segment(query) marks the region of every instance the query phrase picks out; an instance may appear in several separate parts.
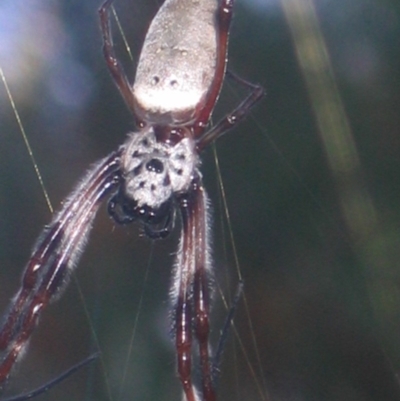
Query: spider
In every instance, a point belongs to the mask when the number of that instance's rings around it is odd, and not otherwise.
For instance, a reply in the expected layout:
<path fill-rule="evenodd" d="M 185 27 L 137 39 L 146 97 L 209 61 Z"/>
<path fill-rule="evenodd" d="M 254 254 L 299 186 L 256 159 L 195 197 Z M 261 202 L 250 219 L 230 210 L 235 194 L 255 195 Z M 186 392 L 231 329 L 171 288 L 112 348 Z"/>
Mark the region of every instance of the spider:
<path fill-rule="evenodd" d="M 199 168 L 201 151 L 244 118 L 263 95 L 263 88 L 235 77 L 239 82 L 247 86 L 250 92 L 240 105 L 215 125 L 208 129 L 210 118 L 220 92 L 226 69 L 228 39 L 234 0 L 166 0 L 152 21 L 147 33 L 139 59 L 134 82 L 130 83 L 114 51 L 110 23 L 110 8 L 113 0 L 107 0 L 99 9 L 104 58 L 113 79 L 128 107 L 134 116 L 138 130 L 130 134 L 123 145 L 93 166 L 64 203 L 62 208 L 45 228 L 36 243 L 23 275 L 20 289 L 12 301 L 0 332 L 0 348 L 4 354 L 0 367 L 0 384 L 4 384 L 14 365 L 21 356 L 45 306 L 63 290 L 82 253 L 96 213 L 102 201 L 108 198 L 108 213 L 116 223 L 124 225 L 137 220 L 142 224 L 148 237 L 155 239 L 166 237 L 174 227 L 175 214 L 179 214 L 182 227 L 170 294 L 173 311 L 173 328 L 177 358 L 177 371 L 187 401 L 212 401 L 216 399 L 212 357 L 209 346 L 209 323 L 212 264 L 210 253 L 210 224 L 208 200 Z M 201 380 L 199 391 L 194 384 L 192 378 L 192 360 L 194 344 L 198 346 Z"/>

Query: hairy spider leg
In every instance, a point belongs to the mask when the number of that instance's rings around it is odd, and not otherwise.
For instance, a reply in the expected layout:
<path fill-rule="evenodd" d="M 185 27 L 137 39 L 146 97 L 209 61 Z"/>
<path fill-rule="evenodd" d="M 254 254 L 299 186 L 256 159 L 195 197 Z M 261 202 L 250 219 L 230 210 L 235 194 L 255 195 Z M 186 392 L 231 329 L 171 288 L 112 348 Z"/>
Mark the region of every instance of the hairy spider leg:
<path fill-rule="evenodd" d="M 92 168 L 67 201 L 62 209 L 55 217 L 49 226 L 45 228 L 34 248 L 23 275 L 21 289 L 14 298 L 0 332 L 0 350 L 5 350 L 5 356 L 0 364 L 0 387 L 6 381 L 12 368 L 24 349 L 40 317 L 41 313 L 51 300 L 60 293 L 67 283 L 69 275 L 76 265 L 83 250 L 86 239 L 91 227 L 91 223 L 102 201 L 118 184 L 119 152 L 114 152 L 109 156 L 102 160 Z"/>
<path fill-rule="evenodd" d="M 178 366 L 178 371 L 187 401 L 195 401 L 200 399 L 195 387 L 192 383 L 192 332 L 194 332 L 199 348 L 199 354 L 202 377 L 202 400 L 211 401 L 216 400 L 215 391 L 212 381 L 209 345 L 209 314 L 210 310 L 209 299 L 209 276 L 212 265 L 210 253 L 208 203 L 207 196 L 200 177 L 198 177 L 192 182 L 192 187 L 188 193 L 183 195 L 178 199 L 182 220 L 182 227 L 180 244 L 175 269 L 175 277 L 171 293 L 173 305 L 175 310 L 175 329 Z"/>

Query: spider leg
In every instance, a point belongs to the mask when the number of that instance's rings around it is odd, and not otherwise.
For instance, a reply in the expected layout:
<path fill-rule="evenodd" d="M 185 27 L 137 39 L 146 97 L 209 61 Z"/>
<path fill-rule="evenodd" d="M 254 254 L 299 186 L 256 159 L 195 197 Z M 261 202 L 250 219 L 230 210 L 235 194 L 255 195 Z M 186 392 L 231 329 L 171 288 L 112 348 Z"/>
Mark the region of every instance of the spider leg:
<path fill-rule="evenodd" d="M 193 180 L 192 189 L 178 199 L 182 218 L 182 234 L 177 258 L 174 284 L 171 293 L 172 298 L 175 303 L 175 326 L 178 372 L 187 401 L 195 401 L 200 399 L 192 382 L 192 331 L 194 331 L 199 348 L 199 354 L 202 378 L 202 399 L 206 401 L 215 401 L 215 392 L 213 386 L 209 350 L 209 272 L 211 265 L 209 246 L 209 224 L 207 202 L 207 196 L 200 178 Z"/>
<path fill-rule="evenodd" d="M 1 399 L 1 401 L 24 401 L 29 400 L 49 391 L 52 388 L 57 385 L 64 380 L 68 378 L 79 370 L 86 365 L 90 363 L 99 356 L 99 353 L 95 353 L 82 361 L 76 364 L 55 378 L 41 386 L 35 389 L 25 393 L 10 397 L 5 399 Z"/>
<path fill-rule="evenodd" d="M 134 105 L 134 101 L 131 84 L 130 84 L 122 66 L 115 54 L 114 50 L 110 24 L 110 19 L 109 10 L 114 0 L 107 0 L 102 5 L 98 11 L 100 20 L 100 24 L 103 40 L 103 54 L 110 73 L 113 79 L 130 111 L 135 115 Z"/>
<path fill-rule="evenodd" d="M 23 275 L 21 288 L 14 298 L 0 331 L 0 350 L 5 350 L 5 355 L 0 364 L 0 385 L 4 384 L 13 366 L 21 354 L 38 322 L 41 313 L 45 306 L 60 293 L 67 283 L 69 275 L 76 265 L 84 247 L 94 217 L 104 197 L 114 190 L 119 181 L 120 151 L 113 153 L 96 164 L 88 173 L 65 203 L 63 208 L 53 219 L 49 226 L 44 229 L 35 246 Z"/>
<path fill-rule="evenodd" d="M 212 367 L 212 379 L 214 387 L 217 388 L 220 371 L 220 367 L 222 356 L 231 327 L 233 324 L 233 319 L 236 312 L 237 307 L 243 292 L 244 282 L 240 280 L 233 300 L 228 313 L 226 317 L 224 325 L 222 329 L 213 360 Z"/>
<path fill-rule="evenodd" d="M 216 16 L 218 27 L 218 49 L 217 56 L 214 79 L 210 89 L 210 91 L 204 104 L 199 104 L 197 108 L 199 111 L 199 116 L 196 120 L 196 124 L 194 128 L 195 137 L 201 134 L 208 123 L 221 89 L 225 74 L 227 57 L 228 42 L 230 26 L 232 20 L 234 0 L 222 0 L 219 5 L 219 9 Z"/>
<path fill-rule="evenodd" d="M 202 387 L 203 397 L 205 401 L 212 401 L 216 399 L 215 392 L 212 381 L 212 376 L 210 367 L 209 342 L 209 333 L 210 329 L 209 322 L 210 306 L 209 287 L 208 268 L 210 268 L 209 257 L 209 253 L 207 204 L 207 198 L 204 187 L 198 189 L 196 214 L 198 215 L 196 223 L 198 233 L 197 236 L 195 267 L 194 288 L 194 307 L 195 311 L 194 322 L 194 329 L 199 347 L 201 371 L 202 373 Z"/>
<path fill-rule="evenodd" d="M 180 243 L 177 258 L 174 284 L 171 291 L 171 295 L 175 304 L 175 336 L 177 355 L 177 366 L 178 374 L 182 384 L 184 393 L 186 397 L 186 401 L 197 401 L 198 399 L 196 391 L 193 386 L 191 376 L 192 364 L 191 360 L 192 356 L 192 319 L 191 290 L 190 286 L 193 279 L 194 261 L 193 251 L 195 247 L 194 245 L 193 224 L 190 211 L 182 205 L 181 209 L 183 224 Z M 185 201 L 182 198 L 181 205 Z"/>
<path fill-rule="evenodd" d="M 212 142 L 230 130 L 237 124 L 246 118 L 252 109 L 261 99 L 264 96 L 265 92 L 263 87 L 257 84 L 253 84 L 239 77 L 231 72 L 227 72 L 227 74 L 240 83 L 250 89 L 250 92 L 246 98 L 230 113 L 221 120 L 213 127 L 202 135 L 197 140 L 197 148 L 199 152 L 202 150 Z"/>

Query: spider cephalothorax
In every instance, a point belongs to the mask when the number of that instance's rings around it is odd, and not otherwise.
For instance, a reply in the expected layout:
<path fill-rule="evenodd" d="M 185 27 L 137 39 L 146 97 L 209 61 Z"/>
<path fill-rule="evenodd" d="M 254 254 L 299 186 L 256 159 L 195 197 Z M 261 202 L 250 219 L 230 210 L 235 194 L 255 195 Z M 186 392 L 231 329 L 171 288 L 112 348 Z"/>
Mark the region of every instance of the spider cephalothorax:
<path fill-rule="evenodd" d="M 140 132 L 129 134 L 128 139 L 122 148 L 120 186 L 118 191 L 109 202 L 109 213 L 118 224 L 126 224 L 139 219 L 144 223 L 146 234 L 152 238 L 166 237 L 173 226 L 173 217 L 174 199 L 176 195 L 188 191 L 192 180 L 200 174 L 198 170 L 199 158 L 195 148 L 195 143 L 188 129 L 183 130 L 167 129 L 163 127 L 149 126 Z"/>
<path fill-rule="evenodd" d="M 193 173 L 199 162 L 198 155 L 195 150 L 195 141 L 189 136 L 179 138 L 177 134 L 171 139 L 160 138 L 155 128 L 151 126 L 138 133 L 131 134 L 122 157 L 122 166 L 124 174 L 126 196 L 137 202 L 138 206 L 146 206 L 156 209 L 170 198 L 172 194 L 187 191 L 193 177 Z"/>

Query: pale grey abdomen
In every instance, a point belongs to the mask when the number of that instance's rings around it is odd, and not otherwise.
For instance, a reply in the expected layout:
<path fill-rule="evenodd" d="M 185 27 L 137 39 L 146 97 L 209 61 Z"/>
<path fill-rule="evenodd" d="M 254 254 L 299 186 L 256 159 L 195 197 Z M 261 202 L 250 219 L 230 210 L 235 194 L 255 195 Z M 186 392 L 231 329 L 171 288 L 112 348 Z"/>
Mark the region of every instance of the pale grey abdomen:
<path fill-rule="evenodd" d="M 140 56 L 133 88 L 136 112 L 141 119 L 157 124 L 180 125 L 189 123 L 195 119 L 195 111 L 200 109 L 210 88 L 215 72 L 217 53 L 216 13 L 218 5 L 218 0 L 166 0 L 161 9 L 153 20 L 148 31 Z"/>

